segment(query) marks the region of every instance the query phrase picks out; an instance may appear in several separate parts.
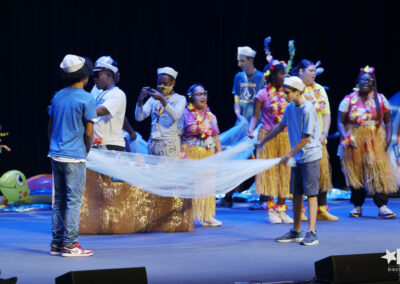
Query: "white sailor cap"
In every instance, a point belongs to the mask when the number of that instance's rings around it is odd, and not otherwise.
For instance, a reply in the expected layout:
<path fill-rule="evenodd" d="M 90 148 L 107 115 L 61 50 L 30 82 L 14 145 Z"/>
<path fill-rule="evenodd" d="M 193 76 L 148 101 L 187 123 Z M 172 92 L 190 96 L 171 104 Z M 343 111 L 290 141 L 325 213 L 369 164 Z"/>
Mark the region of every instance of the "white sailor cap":
<path fill-rule="evenodd" d="M 77 71 L 83 67 L 85 63 L 85 59 L 82 57 L 70 54 L 69 54 L 67 55 L 66 55 L 60 65 L 60 67 L 64 72 L 68 73 L 72 73 Z"/>
<path fill-rule="evenodd" d="M 115 61 L 109 56 L 102 56 L 95 62 L 95 66 L 93 70 L 93 72 L 98 72 L 107 69 L 111 71 L 115 74 L 118 72 L 118 63 Z"/>
<path fill-rule="evenodd" d="M 161 67 L 163 68 L 158 68 L 157 71 L 157 75 L 164 74 L 166 74 L 172 76 L 174 80 L 175 80 L 178 74 L 178 72 L 172 68 L 170 67 Z"/>
<path fill-rule="evenodd" d="M 256 51 L 255 51 L 251 48 L 249 46 L 246 46 L 242 47 L 238 47 L 238 55 L 241 55 L 254 58 L 256 55 Z"/>

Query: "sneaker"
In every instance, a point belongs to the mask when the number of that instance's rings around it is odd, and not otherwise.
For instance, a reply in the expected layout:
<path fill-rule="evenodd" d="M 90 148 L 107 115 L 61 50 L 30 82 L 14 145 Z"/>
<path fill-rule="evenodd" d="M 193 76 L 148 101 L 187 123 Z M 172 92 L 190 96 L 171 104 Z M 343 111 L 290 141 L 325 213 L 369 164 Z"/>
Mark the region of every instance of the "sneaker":
<path fill-rule="evenodd" d="M 278 213 L 279 218 L 281 219 L 282 223 L 287 224 L 291 224 L 293 223 L 293 219 L 289 216 L 286 213 L 287 209 L 288 211 L 288 206 L 285 204 L 281 205 L 277 204 L 279 205 L 276 205 L 276 210 Z"/>
<path fill-rule="evenodd" d="M 275 241 L 280 242 L 300 242 L 304 239 L 303 232 L 297 232 L 292 229 L 290 231 L 282 236 L 275 239 Z"/>
<path fill-rule="evenodd" d="M 333 215 L 329 213 L 329 210 L 327 205 L 323 206 L 319 206 L 317 214 L 317 219 L 319 220 L 334 221 L 338 221 L 339 219 L 338 217 Z"/>
<path fill-rule="evenodd" d="M 61 252 L 61 255 L 64 257 L 81 257 L 92 256 L 93 254 L 94 253 L 90 250 L 86 250 L 82 248 L 78 242 L 77 242 L 70 246 L 64 246 Z"/>
<path fill-rule="evenodd" d="M 361 217 L 362 215 L 362 210 L 360 206 L 355 206 L 351 212 L 350 210 L 350 217 Z"/>
<path fill-rule="evenodd" d="M 301 242 L 301 245 L 315 245 L 319 243 L 318 238 L 316 234 L 316 233 L 310 231 L 308 232 L 307 232 L 305 236 Z"/>
<path fill-rule="evenodd" d="M 261 204 L 258 202 L 256 202 L 249 206 L 249 210 L 264 210 L 268 209 L 268 206 L 266 202 L 261 203 Z"/>
<path fill-rule="evenodd" d="M 225 207 L 229 208 L 233 207 L 233 201 L 228 201 L 223 198 L 220 199 L 216 202 L 216 206 L 219 207 Z"/>
<path fill-rule="evenodd" d="M 379 218 L 390 219 L 395 218 L 396 216 L 396 214 L 385 205 L 384 205 L 379 208 L 379 212 L 378 214 Z"/>
<path fill-rule="evenodd" d="M 58 244 L 51 244 L 50 255 L 59 256 L 61 255 L 62 246 Z"/>
<path fill-rule="evenodd" d="M 281 213 L 278 213 L 280 220 L 281 218 L 282 223 L 287 224 L 292 224 L 294 222 L 293 219 L 284 212 L 279 212 Z"/>
<path fill-rule="evenodd" d="M 207 220 L 202 223 L 202 226 L 209 227 L 207 226 L 213 227 L 217 227 L 222 225 L 222 222 L 214 218 L 209 219 L 211 220 Z"/>
<path fill-rule="evenodd" d="M 281 218 L 280 218 L 278 213 L 273 209 L 269 209 L 268 212 L 267 219 L 266 217 L 267 222 L 274 224 L 281 224 L 282 222 Z"/>

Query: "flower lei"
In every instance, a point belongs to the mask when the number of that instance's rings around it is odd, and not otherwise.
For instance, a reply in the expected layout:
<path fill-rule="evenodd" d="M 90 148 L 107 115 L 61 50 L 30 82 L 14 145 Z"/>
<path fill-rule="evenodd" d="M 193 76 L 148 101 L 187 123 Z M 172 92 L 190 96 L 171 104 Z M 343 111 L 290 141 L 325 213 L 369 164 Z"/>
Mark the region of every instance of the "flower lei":
<path fill-rule="evenodd" d="M 287 105 L 287 101 L 286 100 L 283 92 L 282 89 L 276 90 L 276 88 L 269 84 L 268 84 L 266 88 L 268 96 L 270 100 L 270 105 L 272 108 L 272 116 L 274 124 L 276 124 L 280 122 L 283 116 L 285 109 Z"/>
<path fill-rule="evenodd" d="M 188 106 L 189 111 L 191 112 L 197 126 L 197 134 L 198 132 L 201 139 L 206 139 L 212 136 L 212 128 L 211 130 L 212 124 L 211 125 L 212 120 L 212 116 L 209 108 L 206 106 L 203 111 L 198 110 L 191 102 Z"/>
<path fill-rule="evenodd" d="M 325 98 L 322 95 L 319 88 L 318 90 L 316 87 L 315 81 L 314 83 L 306 87 L 311 87 L 313 91 L 309 92 L 304 92 L 303 95 L 306 100 L 312 103 L 314 107 L 317 112 L 318 113 L 322 111 L 325 108 L 326 104 Z"/>
<path fill-rule="evenodd" d="M 355 139 L 354 136 L 353 136 L 349 134 L 343 139 L 342 140 L 341 142 L 340 142 L 343 147 L 348 147 L 351 143 L 352 141 L 354 144 Z"/>
<path fill-rule="evenodd" d="M 361 108 L 356 105 L 356 104 L 359 99 L 359 93 L 356 91 L 351 94 L 349 100 L 350 98 L 350 104 L 349 117 L 350 121 L 355 121 L 358 125 L 362 125 L 366 122 L 371 120 L 372 118 L 372 109 L 376 107 L 374 99 L 374 92 L 369 93 L 367 99 L 365 103 L 365 108 Z"/>

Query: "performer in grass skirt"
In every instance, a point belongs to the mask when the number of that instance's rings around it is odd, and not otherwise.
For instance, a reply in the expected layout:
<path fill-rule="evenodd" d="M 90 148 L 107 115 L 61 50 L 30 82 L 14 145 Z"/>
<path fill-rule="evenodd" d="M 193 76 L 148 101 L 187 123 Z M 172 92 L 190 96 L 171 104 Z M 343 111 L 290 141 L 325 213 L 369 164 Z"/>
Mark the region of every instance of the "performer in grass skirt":
<path fill-rule="evenodd" d="M 256 126 L 259 115 L 261 110 L 261 120 L 262 124 L 258 136 L 259 141 L 267 135 L 281 120 L 287 104 L 282 88 L 283 81 L 286 73 L 286 63 L 275 60 L 267 66 L 265 76 L 266 86 L 259 91 L 255 99 L 255 104 L 253 114 L 248 132 L 249 137 L 254 137 L 253 132 Z M 285 203 L 285 199 L 289 197 L 290 167 L 281 164 L 261 173 L 256 176 L 256 193 L 267 196 L 267 204 L 268 210 L 267 221 L 271 223 L 293 223 L 293 219 L 285 213 L 288 207 Z M 290 151 L 290 147 L 287 130 L 285 130 L 265 145 L 263 149 L 258 148 L 256 153 L 258 158 L 265 159 L 275 158 L 283 156 Z M 276 205 L 273 198 L 278 197 Z"/>
<path fill-rule="evenodd" d="M 202 84 L 194 84 L 189 89 L 187 94 L 189 103 L 185 110 L 181 120 L 183 127 L 182 144 L 181 149 L 186 158 L 195 159 L 202 159 L 212 155 L 221 151 L 221 144 L 218 137 L 219 131 L 216 118 L 214 114 L 212 114 L 207 104 L 208 93 Z M 201 222 L 202 226 L 221 226 L 222 223 L 214 218 L 216 208 L 215 197 L 210 197 L 206 198 L 193 198 L 193 209 L 194 219 Z M 201 187 L 201 181 L 199 185 Z"/>
<path fill-rule="evenodd" d="M 316 72 L 316 67 L 314 63 L 306 59 L 303 59 L 298 63 L 296 67 L 291 70 L 291 74 L 300 77 L 306 86 L 302 96 L 308 101 L 312 103 L 317 113 L 320 135 L 320 141 L 322 145 L 322 157 L 320 161 L 320 175 L 319 186 L 320 190 L 318 196 L 318 209 L 317 220 L 337 221 L 339 218 L 330 213 L 327 204 L 327 193 L 332 188 L 331 169 L 327 147 L 327 138 L 331 122 L 331 117 L 329 101 L 324 87 L 315 82 Z M 306 222 L 307 218 L 303 213 L 302 220 Z"/>
<path fill-rule="evenodd" d="M 388 194 L 397 192 L 398 188 L 399 177 L 395 170 L 392 166 L 387 151 L 388 147 L 391 141 L 392 129 L 390 106 L 385 96 L 377 92 L 376 79 L 373 67 L 366 66 L 362 68 L 357 81 L 357 86 L 352 93 L 346 96 L 341 102 L 339 106 L 338 119 L 338 129 L 342 139 L 339 148 L 343 172 L 345 176 L 347 185 L 351 188 L 351 201 L 355 208 L 350 212 L 350 216 L 354 217 L 358 217 L 362 216 L 362 207 L 368 191 L 373 198 L 374 202 L 379 208 L 378 216 L 381 218 L 395 218 L 395 214 L 387 207 L 388 199 Z"/>

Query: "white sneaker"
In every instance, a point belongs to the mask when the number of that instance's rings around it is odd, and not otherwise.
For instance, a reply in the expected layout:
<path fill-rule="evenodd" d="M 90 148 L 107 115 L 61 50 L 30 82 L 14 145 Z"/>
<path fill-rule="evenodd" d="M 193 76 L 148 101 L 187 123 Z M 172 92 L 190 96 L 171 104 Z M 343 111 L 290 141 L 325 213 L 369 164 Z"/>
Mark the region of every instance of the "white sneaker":
<path fill-rule="evenodd" d="M 384 205 L 379 208 L 379 210 L 378 217 L 381 218 L 389 219 L 397 217 L 396 216 L 396 214 L 385 205 Z"/>
<path fill-rule="evenodd" d="M 267 218 L 267 222 L 274 224 L 281 224 L 282 222 L 281 218 L 280 218 L 278 213 L 273 209 L 269 209 L 268 212 Z"/>
<path fill-rule="evenodd" d="M 350 214 L 351 217 L 358 217 L 362 216 L 362 211 L 360 206 L 356 206 L 352 209 L 354 210 L 351 210 L 349 214 Z"/>
<path fill-rule="evenodd" d="M 293 219 L 284 212 L 280 212 L 278 215 L 282 222 L 282 223 L 287 224 L 292 224 L 294 222 Z"/>
<path fill-rule="evenodd" d="M 86 250 L 82 248 L 78 242 L 77 242 L 70 246 L 64 246 L 61 251 L 61 255 L 64 257 L 83 257 L 92 256 L 93 254 L 94 253 L 90 250 Z"/>
<path fill-rule="evenodd" d="M 202 223 L 202 226 L 209 227 L 207 226 L 213 227 L 217 227 L 222 225 L 222 222 L 218 220 L 214 219 L 216 218 L 212 218 L 209 220 L 207 220 Z"/>

